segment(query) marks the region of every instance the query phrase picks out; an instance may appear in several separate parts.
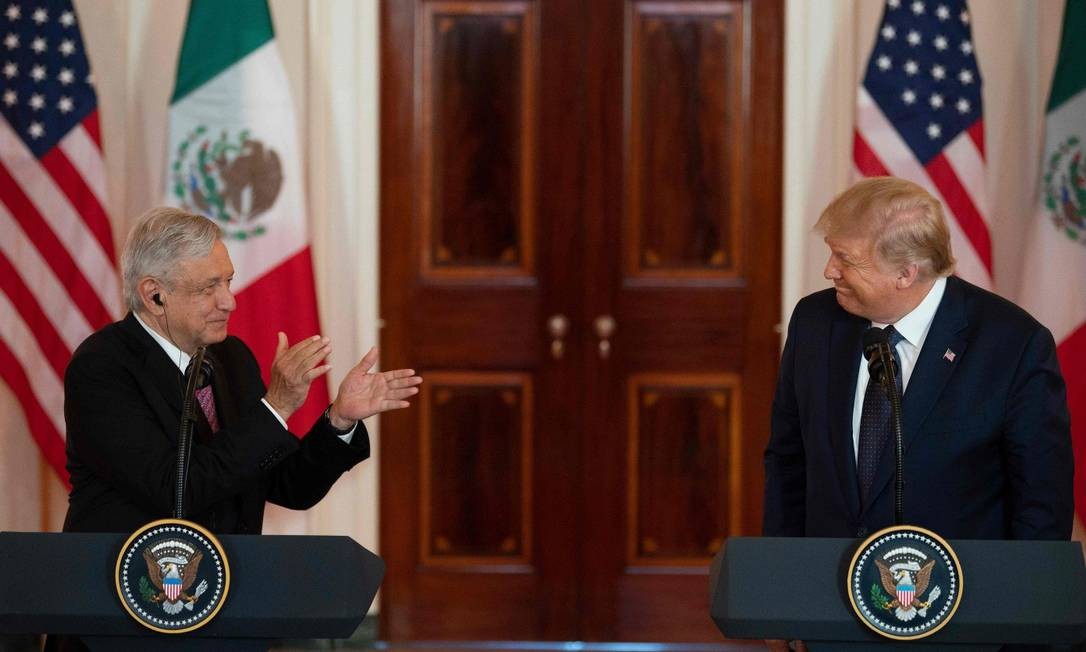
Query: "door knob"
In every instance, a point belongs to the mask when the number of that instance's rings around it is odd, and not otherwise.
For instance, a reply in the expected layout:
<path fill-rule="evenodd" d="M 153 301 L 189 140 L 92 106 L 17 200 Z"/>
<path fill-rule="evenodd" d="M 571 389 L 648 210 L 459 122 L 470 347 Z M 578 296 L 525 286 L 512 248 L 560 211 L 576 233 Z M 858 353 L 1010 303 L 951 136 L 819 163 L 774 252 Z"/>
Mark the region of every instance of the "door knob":
<path fill-rule="evenodd" d="M 554 359 L 561 359 L 564 354 L 564 339 L 569 329 L 569 320 L 564 314 L 555 314 L 548 318 L 547 323 L 547 328 L 551 338 L 551 354 Z"/>
<path fill-rule="evenodd" d="M 600 315 L 594 321 L 594 328 L 599 339 L 598 348 L 600 357 L 604 359 L 608 358 L 611 350 L 610 338 L 616 330 L 617 324 L 614 318 L 609 315 Z"/>

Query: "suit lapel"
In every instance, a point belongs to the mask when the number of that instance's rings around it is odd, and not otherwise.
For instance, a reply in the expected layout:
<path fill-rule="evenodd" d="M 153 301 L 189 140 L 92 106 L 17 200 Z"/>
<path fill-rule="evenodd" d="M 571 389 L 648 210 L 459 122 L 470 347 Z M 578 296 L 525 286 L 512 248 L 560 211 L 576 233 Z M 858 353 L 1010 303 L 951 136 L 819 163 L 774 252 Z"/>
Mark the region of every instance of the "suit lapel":
<path fill-rule="evenodd" d="M 828 380 L 829 402 L 830 437 L 836 471 L 846 503 L 852 514 L 860 514 L 860 505 L 852 427 L 852 413 L 858 373 L 859 358 L 862 354 L 862 335 L 868 324 L 866 320 L 847 314 L 835 321 L 832 329 L 829 356 L 829 376 Z"/>
<path fill-rule="evenodd" d="M 921 427 L 943 390 L 965 351 L 967 342 L 960 334 L 968 324 L 964 303 L 964 291 L 960 279 L 951 276 L 947 281 L 946 289 L 917 360 L 904 395 L 902 404 L 903 420 L 903 450 L 907 454 Z M 891 439 L 887 444 L 882 453 L 865 510 L 892 479 L 895 465 L 894 447 Z M 953 352 L 951 356 L 946 355 L 947 351 Z"/>
<path fill-rule="evenodd" d="M 174 412 L 179 416 L 181 409 L 182 377 L 176 363 L 170 359 L 162 349 L 138 322 L 133 314 L 129 313 L 121 323 L 122 329 L 132 339 L 143 358 L 144 371 L 150 376 L 154 387 Z"/>

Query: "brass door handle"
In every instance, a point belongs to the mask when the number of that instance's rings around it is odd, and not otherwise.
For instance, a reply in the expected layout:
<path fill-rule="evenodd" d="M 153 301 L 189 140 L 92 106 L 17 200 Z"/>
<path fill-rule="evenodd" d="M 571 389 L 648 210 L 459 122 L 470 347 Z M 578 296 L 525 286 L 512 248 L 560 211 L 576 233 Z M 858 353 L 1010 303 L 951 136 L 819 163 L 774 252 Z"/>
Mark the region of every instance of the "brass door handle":
<path fill-rule="evenodd" d="M 568 332 L 569 328 L 569 319 L 563 314 L 555 314 L 548 318 L 547 323 L 547 329 L 552 340 L 550 348 L 553 359 L 561 359 L 564 354 L 564 339 Z"/>
<path fill-rule="evenodd" d="M 608 358 L 612 349 L 610 340 L 617 327 L 617 323 L 613 317 L 609 315 L 600 315 L 594 321 L 594 327 L 599 340 L 598 346 L 599 356 L 604 359 Z"/>

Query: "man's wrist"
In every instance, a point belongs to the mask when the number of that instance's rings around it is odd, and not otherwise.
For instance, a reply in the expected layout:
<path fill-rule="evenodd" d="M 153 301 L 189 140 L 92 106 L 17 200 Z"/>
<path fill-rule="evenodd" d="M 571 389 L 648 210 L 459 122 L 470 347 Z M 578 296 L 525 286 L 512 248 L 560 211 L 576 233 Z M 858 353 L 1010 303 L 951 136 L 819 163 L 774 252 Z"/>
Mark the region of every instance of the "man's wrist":
<path fill-rule="evenodd" d="M 344 420 L 336 417 L 332 414 L 331 404 L 325 411 L 323 416 L 328 422 L 332 429 L 341 435 L 345 435 L 354 429 L 357 425 L 357 421 Z"/>

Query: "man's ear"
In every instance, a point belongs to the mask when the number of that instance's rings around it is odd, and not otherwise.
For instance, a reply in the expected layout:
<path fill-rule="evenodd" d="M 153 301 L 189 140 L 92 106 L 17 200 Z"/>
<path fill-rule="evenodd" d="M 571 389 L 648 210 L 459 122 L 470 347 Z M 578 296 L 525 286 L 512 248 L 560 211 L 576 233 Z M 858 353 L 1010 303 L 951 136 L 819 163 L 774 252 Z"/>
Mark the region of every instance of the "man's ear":
<path fill-rule="evenodd" d="M 919 279 L 920 273 L 918 263 L 911 263 L 900 269 L 896 281 L 898 289 L 907 289 L 913 285 Z"/>
<path fill-rule="evenodd" d="M 165 313 L 164 303 L 166 298 L 163 296 L 164 290 L 159 282 L 156 279 L 149 277 L 141 279 L 137 286 L 137 291 L 145 310 L 149 313 L 157 316 Z M 158 296 L 158 301 L 154 300 Z"/>

